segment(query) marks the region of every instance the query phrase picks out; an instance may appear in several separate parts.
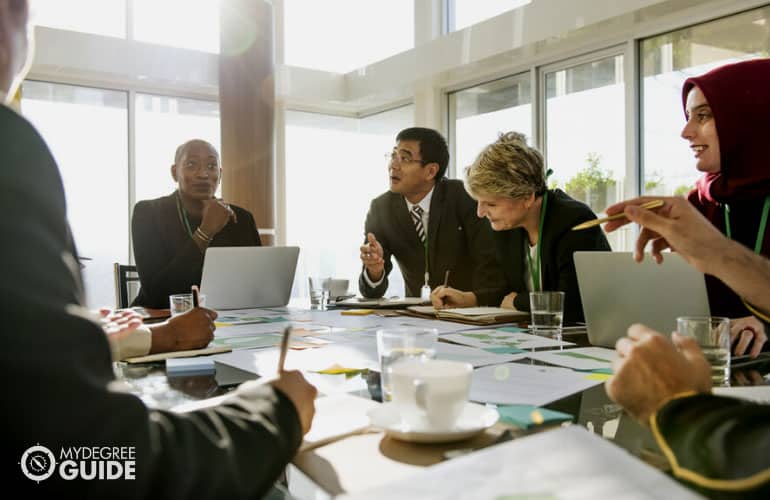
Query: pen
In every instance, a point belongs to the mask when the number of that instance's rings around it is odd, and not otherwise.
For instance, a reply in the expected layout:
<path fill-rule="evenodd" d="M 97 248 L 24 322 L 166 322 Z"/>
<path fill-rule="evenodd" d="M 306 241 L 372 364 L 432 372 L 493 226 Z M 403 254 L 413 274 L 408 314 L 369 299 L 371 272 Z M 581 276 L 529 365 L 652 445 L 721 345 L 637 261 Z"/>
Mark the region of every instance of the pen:
<path fill-rule="evenodd" d="M 199 306 L 199 292 L 198 287 L 197 285 L 193 285 L 191 289 L 192 291 L 193 308 L 198 308 Z"/>
<path fill-rule="evenodd" d="M 445 277 L 443 286 L 446 287 L 448 286 L 448 281 L 450 273 L 450 271 L 448 268 L 445 273 Z"/>
<path fill-rule="evenodd" d="M 282 339 L 280 347 L 280 352 L 278 364 L 278 370 L 277 370 L 280 375 L 284 370 L 284 365 L 289 343 L 289 339 L 291 335 L 292 326 L 287 326 L 284 330 Z"/>
<path fill-rule="evenodd" d="M 594 219 L 580 224 L 572 228 L 573 232 L 574 231 L 590 228 L 604 223 L 613 220 L 619 219 L 625 217 L 625 214 L 623 212 L 610 216 L 598 219 Z M 641 205 L 638 207 L 645 209 L 651 209 L 658 208 L 664 205 L 664 200 L 655 200 L 648 202 Z"/>

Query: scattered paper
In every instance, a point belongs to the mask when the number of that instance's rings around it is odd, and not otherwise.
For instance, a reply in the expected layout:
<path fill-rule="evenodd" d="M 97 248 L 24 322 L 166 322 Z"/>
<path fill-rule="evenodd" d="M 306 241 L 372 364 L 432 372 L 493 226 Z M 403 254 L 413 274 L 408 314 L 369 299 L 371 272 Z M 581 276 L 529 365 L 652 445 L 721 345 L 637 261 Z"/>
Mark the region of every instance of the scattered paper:
<path fill-rule="evenodd" d="M 766 404 L 770 403 L 770 385 L 762 385 L 760 386 L 726 387 L 717 387 L 713 388 L 712 393 L 716 395 L 738 398 L 760 403 Z"/>
<path fill-rule="evenodd" d="M 611 369 L 612 363 L 618 356 L 615 350 L 599 347 L 583 347 L 557 351 L 546 351 L 527 353 L 526 357 L 558 366 L 566 367 L 577 370 L 588 370 Z"/>
<path fill-rule="evenodd" d="M 628 499 L 697 499 L 701 497 L 654 468 L 637 459 L 619 447 L 579 427 L 573 425 L 514 440 L 426 468 L 403 479 L 352 495 L 336 498 L 373 500 L 418 498 L 422 500 L 450 500 L 471 498 L 483 500 L 534 499 L 540 500 L 621 498 Z"/>
<path fill-rule="evenodd" d="M 381 404 L 373 400 L 345 394 L 335 394 L 335 395 L 318 398 L 315 402 L 315 415 L 309 432 L 305 435 L 300 452 L 316 447 L 352 434 L 366 430 L 369 426 L 369 418 L 366 413 L 372 408 Z"/>
<path fill-rule="evenodd" d="M 443 335 L 442 339 L 461 344 L 484 349 L 491 348 L 536 349 L 554 347 L 569 346 L 574 345 L 573 343 L 525 333 L 521 332 L 512 332 L 501 329 L 486 329 L 482 330 L 463 331 L 456 333 Z"/>
<path fill-rule="evenodd" d="M 502 405 L 497 407 L 501 421 L 515 425 L 520 428 L 526 429 L 535 425 L 541 425 L 545 423 L 557 423 L 571 420 L 575 417 L 569 414 L 544 408 L 540 408 L 530 405 Z"/>
<path fill-rule="evenodd" d="M 507 363 L 500 365 L 484 367 L 474 371 L 470 391 L 470 400 L 485 403 L 510 404 L 527 404 L 537 406 L 542 406 L 601 383 L 601 381 L 586 379 L 585 374 L 564 368 L 530 365 L 514 363 Z"/>

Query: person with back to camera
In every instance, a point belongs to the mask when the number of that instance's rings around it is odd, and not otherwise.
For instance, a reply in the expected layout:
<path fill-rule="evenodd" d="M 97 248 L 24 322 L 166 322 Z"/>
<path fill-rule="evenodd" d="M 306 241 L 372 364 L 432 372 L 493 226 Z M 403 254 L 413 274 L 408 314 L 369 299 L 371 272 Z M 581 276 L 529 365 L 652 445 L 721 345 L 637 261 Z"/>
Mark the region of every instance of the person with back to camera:
<path fill-rule="evenodd" d="M 644 424 L 649 425 L 675 476 L 696 487 L 710 498 L 769 498 L 770 489 L 770 405 L 711 394 L 711 367 L 694 339 L 673 333 L 671 339 L 643 325 L 635 324 L 629 328 L 628 335 L 617 342 L 618 359 L 613 364 L 613 375 L 606 383 L 607 394 L 630 414 Z M 605 227 L 608 232 L 634 221 L 643 228 L 637 240 L 634 256 L 637 261 L 642 261 L 647 243 L 652 243 L 652 256 L 660 263 L 665 256 L 659 250 L 670 246 L 698 271 L 716 276 L 765 317 L 770 311 L 770 260 L 753 252 L 738 242 L 729 240 L 685 199 L 676 197 L 663 198 L 664 204 L 654 212 L 637 206 L 660 197 L 642 197 L 614 204 L 612 213 L 625 213 L 626 218 L 609 222 Z"/>
<path fill-rule="evenodd" d="M 189 292 L 192 285 L 200 285 L 205 250 L 210 246 L 261 246 L 261 241 L 253 217 L 247 210 L 214 198 L 222 175 L 218 153 L 212 145 L 200 139 L 194 139 L 184 143 L 177 148 L 170 174 L 178 186 L 174 193 L 157 199 L 140 201 L 135 205 L 132 220 L 133 247 L 141 288 L 132 305 L 154 308 L 168 308 L 169 295 Z"/>
<path fill-rule="evenodd" d="M 21 497 L 62 498 L 256 498 L 264 496 L 296 452 L 312 421 L 316 391 L 298 371 L 283 371 L 269 383 L 244 383 L 218 406 L 183 414 L 150 409 L 137 397 L 117 390 L 106 332 L 83 305 L 82 281 L 66 213 L 66 204 L 60 173 L 50 150 L 31 124 L 6 105 L 0 105 L 0 147 L 4 153 L 0 173 L 0 212 L 15 216 L 0 218 L 0 260 L 9 264 L 0 281 L 0 313 L 3 319 L 0 379 L 8 383 L 0 403 L 5 489 Z M 52 476 L 36 481 L 23 472 L 24 454 L 35 446 L 46 447 L 62 465 L 62 453 L 76 449 L 135 457 L 132 478 L 108 479 L 63 478 L 60 466 L 52 469 Z M 27 0 L 0 0 L 0 100 L 8 105 L 30 65 L 32 29 L 28 28 L 29 8 Z M 50 463 L 33 456 L 32 463 L 42 473 Z M 75 465 L 88 466 L 91 462 L 83 461 Z"/>
<path fill-rule="evenodd" d="M 488 218 L 494 232 L 495 246 L 507 285 L 497 293 L 496 305 L 521 311 L 530 311 L 529 291 L 565 291 L 564 322 L 584 321 L 573 257 L 574 252 L 580 250 L 611 251 L 610 245 L 599 227 L 583 231 L 571 231 L 572 227 L 596 217 L 589 207 L 558 189 L 548 190 L 546 182 L 547 174 L 541 152 L 527 145 L 525 136 L 513 131 L 500 136 L 498 140 L 485 148 L 467 170 L 466 188 L 477 203 L 477 216 Z M 469 307 L 478 305 L 471 294 L 453 287 L 437 287 L 430 296 L 433 304 L 436 308 L 452 307 Z"/>

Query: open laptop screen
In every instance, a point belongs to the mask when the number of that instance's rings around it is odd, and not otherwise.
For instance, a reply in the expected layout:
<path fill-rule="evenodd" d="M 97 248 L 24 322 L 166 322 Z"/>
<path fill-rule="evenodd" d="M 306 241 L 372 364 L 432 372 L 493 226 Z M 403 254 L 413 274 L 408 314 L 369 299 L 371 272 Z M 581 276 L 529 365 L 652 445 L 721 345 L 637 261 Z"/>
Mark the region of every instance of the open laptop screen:
<path fill-rule="evenodd" d="M 709 308 L 704 276 L 687 263 L 682 257 L 675 253 L 665 253 L 663 264 L 658 264 L 648 254 L 641 263 L 634 262 L 631 252 L 575 252 L 574 257 L 581 299 L 590 343 L 594 345 L 613 347 L 618 339 L 626 335 L 628 327 L 634 323 L 642 323 L 667 335 L 676 329 L 676 318 L 680 316 L 709 316 Z"/>
<path fill-rule="evenodd" d="M 289 301 L 299 253 L 299 247 L 212 247 L 207 249 L 204 260 L 200 291 L 206 294 L 206 307 L 214 309 L 234 309 L 285 306 Z"/>

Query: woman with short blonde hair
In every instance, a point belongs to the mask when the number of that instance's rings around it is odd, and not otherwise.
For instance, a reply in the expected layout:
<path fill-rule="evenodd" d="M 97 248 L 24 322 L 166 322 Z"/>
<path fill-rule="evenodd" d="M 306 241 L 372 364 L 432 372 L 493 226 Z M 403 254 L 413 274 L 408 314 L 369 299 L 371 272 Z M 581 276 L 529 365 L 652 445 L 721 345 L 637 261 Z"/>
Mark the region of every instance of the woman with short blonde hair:
<path fill-rule="evenodd" d="M 548 175 L 541 152 L 528 145 L 524 135 L 516 132 L 508 132 L 486 147 L 467 170 L 466 189 L 477 202 L 477 215 L 488 219 L 495 234 L 496 250 L 507 286 L 496 293 L 501 306 L 522 311 L 530 311 L 529 291 L 565 291 L 564 320 L 568 322 L 583 321 L 583 314 L 572 253 L 578 250 L 611 251 L 609 244 L 599 226 L 583 231 L 571 231 L 572 227 L 597 217 L 587 205 L 573 199 L 559 189 L 548 190 L 546 181 Z M 447 287 L 437 287 L 431 297 L 435 308 L 476 306 L 474 294 Z"/>

